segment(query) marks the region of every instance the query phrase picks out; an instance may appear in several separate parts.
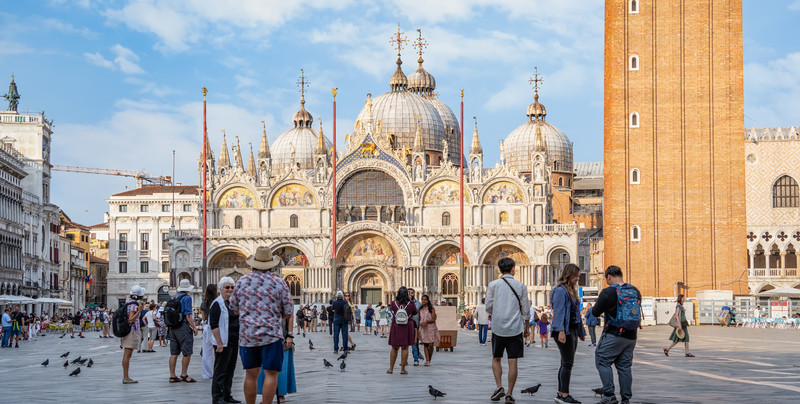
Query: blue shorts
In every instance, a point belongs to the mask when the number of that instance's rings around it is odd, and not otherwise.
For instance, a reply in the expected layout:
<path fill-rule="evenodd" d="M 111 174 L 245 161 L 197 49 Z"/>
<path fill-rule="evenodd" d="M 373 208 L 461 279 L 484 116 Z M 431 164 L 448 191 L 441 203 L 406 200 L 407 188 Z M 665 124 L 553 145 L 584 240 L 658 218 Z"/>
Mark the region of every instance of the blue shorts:
<path fill-rule="evenodd" d="M 372 327 L 372 320 L 370 319 L 366 320 L 365 321 L 365 327 Z"/>
<path fill-rule="evenodd" d="M 250 347 L 239 347 L 240 355 L 244 369 L 260 368 L 266 370 L 281 371 L 283 362 L 283 340 L 278 340 L 270 344 L 262 346 Z"/>

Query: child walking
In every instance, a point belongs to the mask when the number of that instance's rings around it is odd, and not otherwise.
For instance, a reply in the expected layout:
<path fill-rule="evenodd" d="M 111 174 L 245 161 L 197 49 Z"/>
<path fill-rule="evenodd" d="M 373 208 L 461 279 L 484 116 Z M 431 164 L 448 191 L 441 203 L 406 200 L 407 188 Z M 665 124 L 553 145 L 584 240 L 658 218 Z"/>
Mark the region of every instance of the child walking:
<path fill-rule="evenodd" d="M 540 319 L 538 323 L 541 345 L 544 348 L 548 348 L 548 339 L 547 330 L 550 323 L 548 314 L 542 314 Z"/>

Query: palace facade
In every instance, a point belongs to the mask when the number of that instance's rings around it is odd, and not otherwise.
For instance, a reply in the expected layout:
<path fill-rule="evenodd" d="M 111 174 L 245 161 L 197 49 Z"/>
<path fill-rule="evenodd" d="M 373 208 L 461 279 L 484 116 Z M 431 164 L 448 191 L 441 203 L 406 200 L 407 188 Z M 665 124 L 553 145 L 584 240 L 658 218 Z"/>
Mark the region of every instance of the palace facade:
<path fill-rule="evenodd" d="M 520 126 L 511 132 L 500 145 L 501 162 L 486 169 L 476 122 L 468 155 L 464 157 L 464 274 L 459 269 L 459 159 L 460 125 L 454 112 L 434 95 L 435 78 L 422 67 L 421 51 L 418 69 L 408 77 L 402 72 L 400 54 L 386 94 L 367 98 L 343 150 L 337 151 L 335 220 L 337 228 L 335 250 L 332 241 L 333 146 L 321 129 L 314 129 L 314 119 L 301 94 L 300 107 L 289 128 L 270 146 L 264 128 L 257 155 L 251 150 L 246 165 L 237 139 L 230 154 L 224 136 L 218 160 L 209 147 L 206 151 L 208 170 L 208 284 L 226 275 L 236 278 L 250 271 L 244 261 L 258 246 L 269 245 L 283 260 L 282 273 L 297 303 L 326 302 L 336 290 L 351 291 L 359 303 L 388 302 L 401 285 L 455 303 L 463 286 L 466 304 L 478 304 L 489 282 L 498 277 L 497 260 L 509 256 L 518 263 L 516 277 L 528 285 L 533 304 L 546 304 L 551 286 L 563 266 L 577 259 L 577 224 L 554 223 L 553 195 L 570 194 L 573 176 L 572 144 L 564 134 L 546 120 L 546 109 L 538 100 L 538 87 L 524 117 L 520 106 Z M 196 283 L 202 260 L 201 230 L 184 230 L 171 232 L 170 258 L 179 277 L 188 276 Z M 201 156 L 197 169 L 202 184 L 203 162 Z"/>

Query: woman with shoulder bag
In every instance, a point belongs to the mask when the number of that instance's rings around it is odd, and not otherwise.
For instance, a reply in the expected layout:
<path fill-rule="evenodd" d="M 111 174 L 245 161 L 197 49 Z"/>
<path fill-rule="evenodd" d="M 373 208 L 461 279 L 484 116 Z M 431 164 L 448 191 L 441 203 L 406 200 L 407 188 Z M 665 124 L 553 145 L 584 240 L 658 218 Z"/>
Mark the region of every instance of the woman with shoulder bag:
<path fill-rule="evenodd" d="M 688 322 L 686 318 L 684 305 L 685 297 L 682 293 L 677 297 L 676 311 L 670 321 L 670 325 L 674 327 L 674 328 L 669 338 L 673 343 L 668 347 L 663 349 L 665 356 L 669 356 L 669 351 L 680 342 L 684 342 L 685 348 L 685 357 L 696 357 L 689 352 L 689 345 Z"/>
<path fill-rule="evenodd" d="M 558 280 L 556 288 L 551 292 L 551 299 L 553 310 L 553 318 L 551 328 L 551 334 L 558 347 L 561 359 L 558 375 L 558 392 L 554 402 L 561 404 L 579 404 L 581 403 L 570 396 L 569 389 L 571 376 L 578 339 L 585 341 L 585 332 L 583 327 L 577 285 L 580 275 L 580 268 L 574 264 L 566 264 Z"/>

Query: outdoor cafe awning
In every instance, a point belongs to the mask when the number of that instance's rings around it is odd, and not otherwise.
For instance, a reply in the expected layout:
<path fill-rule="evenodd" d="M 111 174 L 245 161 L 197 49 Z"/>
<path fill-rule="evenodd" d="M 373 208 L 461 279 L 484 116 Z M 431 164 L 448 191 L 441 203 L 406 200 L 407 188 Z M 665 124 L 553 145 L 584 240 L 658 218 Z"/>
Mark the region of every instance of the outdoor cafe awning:
<path fill-rule="evenodd" d="M 784 287 L 773 289 L 758 294 L 759 296 L 768 297 L 800 297 L 800 289 L 794 288 Z"/>

